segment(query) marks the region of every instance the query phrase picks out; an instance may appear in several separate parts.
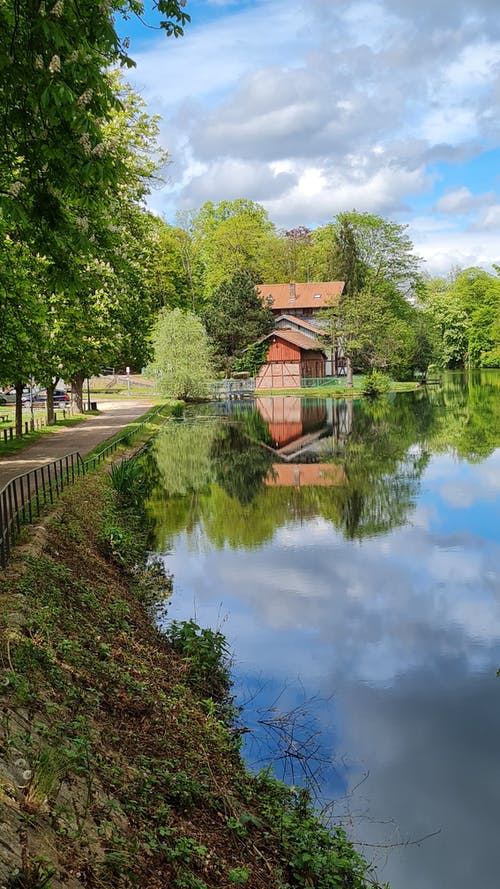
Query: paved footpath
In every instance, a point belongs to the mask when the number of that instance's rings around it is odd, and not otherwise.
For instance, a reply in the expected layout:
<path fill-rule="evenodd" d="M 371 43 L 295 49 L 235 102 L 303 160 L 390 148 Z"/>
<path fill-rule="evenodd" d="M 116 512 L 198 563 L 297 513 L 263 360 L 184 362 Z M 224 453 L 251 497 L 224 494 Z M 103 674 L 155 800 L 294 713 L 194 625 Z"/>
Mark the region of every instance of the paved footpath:
<path fill-rule="evenodd" d="M 14 477 L 78 450 L 83 457 L 98 445 L 116 434 L 119 430 L 143 415 L 154 405 L 145 399 L 103 401 L 99 403 L 100 415 L 96 415 L 72 427 L 59 427 L 56 432 L 44 435 L 37 441 L 23 449 L 6 457 L 0 457 L 0 491 Z"/>

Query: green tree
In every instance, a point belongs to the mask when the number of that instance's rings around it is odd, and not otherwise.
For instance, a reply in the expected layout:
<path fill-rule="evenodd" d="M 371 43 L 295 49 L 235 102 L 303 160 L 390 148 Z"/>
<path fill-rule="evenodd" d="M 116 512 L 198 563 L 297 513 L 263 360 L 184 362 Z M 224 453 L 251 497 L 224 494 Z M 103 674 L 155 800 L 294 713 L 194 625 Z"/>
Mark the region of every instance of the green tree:
<path fill-rule="evenodd" d="M 238 271 L 227 281 L 219 285 L 204 313 L 204 321 L 220 365 L 229 370 L 232 357 L 237 355 L 247 346 L 269 332 L 273 326 L 273 316 L 271 310 L 263 304 L 258 294 L 252 275 L 246 271 Z"/>
<path fill-rule="evenodd" d="M 481 366 L 485 363 L 495 366 L 491 360 L 492 356 L 500 351 L 500 338 L 497 333 L 500 320 L 500 278 L 498 274 L 492 275 L 482 269 L 476 268 L 465 269 L 457 275 L 451 290 L 468 317 L 468 359 L 473 366 Z"/>
<path fill-rule="evenodd" d="M 260 266 L 260 274 L 263 281 L 270 283 L 284 283 L 292 281 L 308 281 L 315 280 L 314 256 L 312 248 L 313 240 L 313 231 L 303 226 L 299 226 L 293 229 L 276 233 L 270 232 L 263 244 Z"/>
<path fill-rule="evenodd" d="M 239 199 L 232 201 L 222 201 L 217 204 L 206 202 L 191 221 L 193 226 L 200 252 L 200 257 L 204 267 L 204 278 L 205 298 L 209 300 L 219 285 L 230 279 L 238 272 L 246 271 L 251 272 L 259 281 L 262 256 L 267 239 L 274 229 L 263 206 L 247 199 Z"/>
<path fill-rule="evenodd" d="M 209 382 L 212 376 L 211 350 L 205 328 L 199 319 L 194 314 L 177 309 L 171 310 L 162 309 L 152 332 L 153 359 L 147 370 L 155 379 L 160 393 L 164 396 L 189 400 L 207 397 L 209 390 Z"/>
<path fill-rule="evenodd" d="M 407 226 L 396 223 L 373 214 L 352 211 L 337 215 L 337 227 L 335 235 L 336 245 L 346 265 L 344 270 L 347 278 L 353 277 L 352 287 L 348 289 L 353 293 L 361 286 L 386 282 L 394 286 L 404 295 L 411 295 L 421 286 L 420 258 L 414 252 L 413 244 L 406 232 Z"/>
<path fill-rule="evenodd" d="M 91 235 L 92 252 L 74 256 L 72 286 L 55 288 L 45 297 L 49 309 L 46 321 L 41 352 L 41 377 L 48 389 L 47 405 L 49 423 L 53 418 L 50 393 L 60 375 L 71 382 L 77 408 L 82 410 L 82 389 L 84 379 L 105 366 L 123 364 L 142 367 L 149 357 L 148 337 L 156 304 L 152 265 L 158 254 L 156 220 L 142 209 L 142 202 L 157 177 L 167 156 L 158 147 L 158 122 L 147 115 L 143 100 L 126 85 L 119 82 L 115 74 L 115 89 L 122 102 L 103 128 L 103 137 L 124 175 L 117 188 L 103 194 L 82 222 Z"/>
<path fill-rule="evenodd" d="M 9 317 L 2 320 L 3 381 L 12 377 L 6 356 L 17 354 L 17 374 L 39 373 L 54 382 L 53 368 L 60 370 L 57 349 L 53 349 L 55 300 L 48 315 L 48 295 L 65 293 L 59 304 L 82 299 L 81 310 L 88 310 L 88 293 L 81 283 L 84 258 L 92 265 L 95 260 L 109 262 L 109 233 L 133 165 L 139 163 L 146 171 L 146 156 L 150 148 L 145 130 L 139 152 L 109 129 L 130 111 L 130 101 L 109 70 L 119 65 L 132 66 L 127 40 L 120 40 L 114 27 L 117 17 L 143 16 L 145 9 L 140 0 L 124 0 L 98 4 L 85 0 L 57 0 L 53 3 L 6 0 L 0 6 L 0 264 L 6 294 L 16 294 L 15 302 L 7 296 L 2 303 Z M 176 0 L 159 0 L 151 5 L 160 15 L 160 27 L 169 35 L 179 36 L 189 17 L 183 10 L 183 3 Z M 23 262 L 10 263 L 15 248 Z M 140 186 L 133 199 L 140 202 Z M 43 258 L 43 280 L 38 280 Z M 36 279 L 38 296 L 32 291 Z M 20 391 L 22 380 L 15 382 Z"/>
<path fill-rule="evenodd" d="M 421 298 L 424 311 L 430 318 L 434 331 L 436 346 L 436 360 L 441 366 L 450 368 L 463 366 L 467 359 L 469 336 L 469 318 L 453 290 L 452 282 L 441 279 L 431 279 L 426 282 L 425 289 Z"/>
<path fill-rule="evenodd" d="M 500 366 L 500 279 L 498 274 L 492 275 L 483 269 L 470 268 L 456 272 L 447 280 L 428 279 L 422 297 L 422 303 L 424 310 L 434 327 L 439 361 L 443 367 L 455 368 L 469 364 L 473 366 Z"/>
<path fill-rule="evenodd" d="M 337 305 L 327 306 L 323 313 L 324 332 L 323 339 L 327 348 L 341 347 L 348 361 L 348 382 L 352 384 L 352 366 L 362 371 L 380 370 L 402 379 L 412 378 L 415 369 L 422 370 L 426 368 L 433 354 L 433 343 L 421 312 L 410 305 L 393 285 L 383 282 L 370 284 L 352 295 L 344 294 Z"/>

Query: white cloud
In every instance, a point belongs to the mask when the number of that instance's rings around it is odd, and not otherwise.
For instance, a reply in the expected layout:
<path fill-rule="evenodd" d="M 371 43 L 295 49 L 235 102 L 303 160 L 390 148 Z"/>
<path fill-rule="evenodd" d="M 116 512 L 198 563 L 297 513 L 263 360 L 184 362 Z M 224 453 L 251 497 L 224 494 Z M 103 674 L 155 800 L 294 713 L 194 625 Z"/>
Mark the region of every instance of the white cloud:
<path fill-rule="evenodd" d="M 198 206 L 203 200 L 245 196 L 263 203 L 276 224 L 322 224 L 342 209 L 370 210 L 411 223 L 419 234 L 418 250 L 430 258 L 433 270 L 459 262 L 487 265 L 498 258 L 494 241 L 500 227 L 500 204 L 495 181 L 477 188 L 471 179 L 448 187 L 429 165 L 439 162 L 461 165 L 484 147 L 496 147 L 500 92 L 500 25 L 494 4 L 485 0 L 438 5 L 432 0 L 350 0 L 258 0 L 250 6 L 213 0 L 211 20 L 194 19 L 181 41 L 153 41 L 149 50 L 141 52 L 133 78 L 154 109 L 164 114 L 163 134 L 172 156 L 172 184 L 162 197 L 154 196 L 155 209 L 166 208 L 172 217 L 175 206 Z M 424 203 L 428 194 L 429 210 L 413 220 L 410 208 L 415 197 Z M 437 235 L 431 203 L 439 214 L 449 217 L 449 226 Z M 475 231 L 485 233 L 483 241 L 475 237 Z"/>

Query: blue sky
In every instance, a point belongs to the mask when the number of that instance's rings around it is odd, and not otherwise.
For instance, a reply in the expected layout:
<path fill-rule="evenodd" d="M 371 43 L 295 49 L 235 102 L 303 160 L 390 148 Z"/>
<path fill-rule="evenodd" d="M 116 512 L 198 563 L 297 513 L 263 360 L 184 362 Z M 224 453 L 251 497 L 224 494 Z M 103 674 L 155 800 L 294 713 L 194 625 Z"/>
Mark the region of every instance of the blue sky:
<path fill-rule="evenodd" d="M 409 225 L 409 233 L 430 274 L 446 274 L 453 266 L 489 265 L 500 260 L 500 135 L 500 21 L 494 0 L 474 0 L 437 3 L 433 0 L 258 0 L 187 0 L 185 9 L 193 18 L 182 39 L 170 39 L 133 21 L 119 24 L 119 32 L 131 37 L 131 53 L 138 65 L 128 78 L 145 97 L 151 111 L 162 115 L 161 140 L 170 153 L 169 184 L 151 197 L 151 207 L 173 223 L 177 210 L 199 208 L 205 201 L 248 197 L 263 204 L 277 227 L 316 226 L 330 221 L 337 212 L 351 208 L 380 214 Z"/>

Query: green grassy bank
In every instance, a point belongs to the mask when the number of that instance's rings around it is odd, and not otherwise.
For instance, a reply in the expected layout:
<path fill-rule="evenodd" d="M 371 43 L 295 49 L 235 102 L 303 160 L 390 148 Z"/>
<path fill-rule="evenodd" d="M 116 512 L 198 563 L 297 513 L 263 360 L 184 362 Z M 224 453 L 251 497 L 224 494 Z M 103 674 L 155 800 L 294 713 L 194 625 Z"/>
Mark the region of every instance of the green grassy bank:
<path fill-rule="evenodd" d="M 145 530 L 138 501 L 117 492 L 105 470 L 83 476 L 60 499 L 53 513 L 26 537 L 1 582 L 1 652 L 0 805 L 2 828 L 0 847 L 0 884 L 12 889 L 140 887 L 144 889 L 228 889 L 237 885 L 266 889 L 362 889 L 375 884 L 369 869 L 340 831 L 329 832 L 315 817 L 305 793 L 282 785 L 267 774 L 253 776 L 246 770 L 239 753 L 238 733 L 234 731 L 226 644 L 221 634 L 201 630 L 191 623 L 175 625 L 166 633 L 159 632 L 153 617 L 169 598 L 170 582 L 156 566 L 144 567 Z"/>
<path fill-rule="evenodd" d="M 272 395 L 273 396 L 287 396 L 292 395 L 306 398 L 311 397 L 318 398 L 358 398 L 363 396 L 364 383 L 365 378 L 360 376 L 354 378 L 352 387 L 348 387 L 344 381 L 338 381 L 330 385 L 326 385 L 310 387 L 303 387 L 299 389 L 258 390 L 257 395 L 262 396 Z M 412 381 L 408 382 L 391 382 L 387 391 L 394 392 L 398 392 L 413 391 L 419 388 L 420 384 Z"/>

